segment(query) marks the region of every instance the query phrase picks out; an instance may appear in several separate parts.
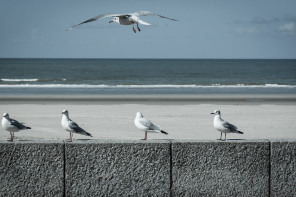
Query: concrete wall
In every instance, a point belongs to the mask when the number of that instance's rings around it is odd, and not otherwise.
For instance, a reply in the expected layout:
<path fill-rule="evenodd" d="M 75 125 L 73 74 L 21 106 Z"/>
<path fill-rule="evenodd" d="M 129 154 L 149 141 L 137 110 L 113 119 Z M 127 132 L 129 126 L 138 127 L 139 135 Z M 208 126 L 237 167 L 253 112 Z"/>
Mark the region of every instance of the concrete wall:
<path fill-rule="evenodd" d="M 270 175 L 271 183 L 271 195 L 269 195 L 273 197 L 282 196 L 280 197 L 287 196 L 296 196 L 296 140 L 272 140 L 271 143 L 271 171 Z"/>
<path fill-rule="evenodd" d="M 172 190 L 173 196 L 262 196 L 269 196 L 269 152 L 270 154 L 269 143 L 266 139 L 262 141 L 208 141 L 190 142 L 186 141 L 174 142 L 172 144 L 172 166 L 173 186 Z"/>
<path fill-rule="evenodd" d="M 161 141 L 156 141 L 147 143 L 138 141 L 81 141 L 79 142 L 66 144 L 66 196 L 83 196 L 86 194 L 92 196 L 98 196 L 102 194 L 109 196 L 122 196 L 126 195 L 135 196 L 169 196 L 170 190 L 170 146 L 169 142 Z"/>
<path fill-rule="evenodd" d="M 17 141 L 14 143 L 0 141 L 0 195 L 3 196 L 63 196 L 64 190 L 64 143 L 61 141 L 58 142 L 54 141 L 41 142 Z"/>
<path fill-rule="evenodd" d="M 220 196 L 296 196 L 296 140 L 242 140 L 216 141 L 179 141 L 171 140 L 137 141 L 102 140 L 76 140 L 72 143 L 60 141 L 16 141 L 12 143 L 0 140 L 0 196 Z"/>

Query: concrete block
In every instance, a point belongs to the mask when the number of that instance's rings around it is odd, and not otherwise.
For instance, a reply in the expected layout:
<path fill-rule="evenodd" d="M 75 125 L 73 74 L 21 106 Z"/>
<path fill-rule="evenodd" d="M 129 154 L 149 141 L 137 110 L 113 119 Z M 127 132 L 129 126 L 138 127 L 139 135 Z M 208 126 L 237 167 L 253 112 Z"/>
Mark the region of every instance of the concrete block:
<path fill-rule="evenodd" d="M 265 140 L 230 140 L 226 141 L 173 141 L 172 146 L 172 196 L 220 196 L 261 196 L 259 197 L 269 196 L 269 174 L 270 150 L 269 141 Z"/>
<path fill-rule="evenodd" d="M 64 192 L 64 145 L 63 141 L 16 141 L 12 143 L 4 141 L 0 141 L 0 196 L 63 196 Z"/>
<path fill-rule="evenodd" d="M 77 140 L 71 143 L 66 143 L 66 196 L 169 196 L 170 188 L 170 145 L 169 141 L 158 140 L 152 141 L 129 141 L 91 140 L 79 141 Z"/>
<path fill-rule="evenodd" d="M 271 196 L 277 197 L 278 196 L 296 196 L 296 139 L 288 139 L 286 140 L 271 140 Z"/>

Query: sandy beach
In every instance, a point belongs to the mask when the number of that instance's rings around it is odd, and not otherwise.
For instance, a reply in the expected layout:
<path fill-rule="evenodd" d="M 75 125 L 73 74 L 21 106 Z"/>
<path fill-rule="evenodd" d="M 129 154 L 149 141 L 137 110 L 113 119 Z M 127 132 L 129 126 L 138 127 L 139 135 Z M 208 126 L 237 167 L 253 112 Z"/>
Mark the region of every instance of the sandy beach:
<path fill-rule="evenodd" d="M 295 119 L 296 103 L 296 95 L 92 95 L 76 96 L 68 95 L 16 96 L 2 95 L 0 98 L 0 108 L 1 113 L 8 112 L 12 118 L 25 123 L 33 129 L 15 133 L 15 140 L 67 139 L 70 134 L 62 129 L 61 125 L 62 109 L 69 109 L 70 118 L 76 122 L 84 129 L 92 134 L 93 138 L 74 134 L 74 140 L 85 139 L 140 139 L 144 137 L 144 132 L 140 131 L 135 127 L 134 122 L 135 114 L 139 111 L 143 113 L 144 117 L 161 126 L 161 128 L 169 133 L 169 135 L 157 134 L 148 134 L 148 139 L 205 139 L 214 140 L 220 138 L 220 133 L 213 128 L 213 115 L 209 114 L 216 109 L 220 109 L 222 114 L 222 118 L 235 125 L 244 133 L 243 135 L 235 134 L 228 134 L 226 139 L 263 139 L 286 138 L 296 138 L 296 123 Z M 1 127 L 0 132 L 0 140 L 6 140 L 10 134 Z"/>

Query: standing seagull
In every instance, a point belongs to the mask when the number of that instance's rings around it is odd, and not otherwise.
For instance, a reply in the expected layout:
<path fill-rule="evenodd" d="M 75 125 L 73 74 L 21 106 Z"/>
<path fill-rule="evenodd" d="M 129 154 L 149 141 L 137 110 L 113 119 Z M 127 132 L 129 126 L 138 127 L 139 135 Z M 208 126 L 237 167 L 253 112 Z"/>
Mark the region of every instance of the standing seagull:
<path fill-rule="evenodd" d="M 13 142 L 14 136 L 14 132 L 17 132 L 21 130 L 31 129 L 31 127 L 28 127 L 24 125 L 25 124 L 19 122 L 16 120 L 10 118 L 8 113 L 4 113 L 3 116 L 2 123 L 2 127 L 6 130 L 10 132 L 10 136 L 11 136 L 10 140 L 7 141 Z"/>
<path fill-rule="evenodd" d="M 161 129 L 158 125 L 153 124 L 150 120 L 144 118 L 141 112 L 137 112 L 136 115 L 136 117 L 134 121 L 136 127 L 141 130 L 145 131 L 145 137 L 141 140 L 146 140 L 147 138 L 147 132 L 162 133 L 167 135 L 168 133 L 162 130 Z"/>
<path fill-rule="evenodd" d="M 231 124 L 226 121 L 224 121 L 221 117 L 221 115 L 220 110 L 215 110 L 214 113 L 210 113 L 215 115 L 213 124 L 214 124 L 215 129 L 221 132 L 220 140 L 222 140 L 222 133 L 225 133 L 225 139 L 223 140 L 226 140 L 226 133 L 236 133 L 243 134 L 243 132 L 239 131 L 237 127 Z"/>
<path fill-rule="evenodd" d="M 136 34 L 136 29 L 134 28 L 134 24 L 136 24 L 139 32 L 141 31 L 138 25 L 139 23 L 143 25 L 152 25 L 150 24 L 145 22 L 138 17 L 141 16 L 156 16 L 161 18 L 170 19 L 168 20 L 178 21 L 175 19 L 170 18 L 163 16 L 147 11 L 139 11 L 137 12 L 125 14 L 105 14 L 99 15 L 93 18 L 91 18 L 85 21 L 73 26 L 66 30 L 70 30 L 76 27 L 85 23 L 91 22 L 99 20 L 103 18 L 110 17 L 114 17 L 113 20 L 109 21 L 109 23 L 116 22 L 120 24 L 121 25 L 133 25 L 133 30 Z"/>
<path fill-rule="evenodd" d="M 94 137 L 89 133 L 85 131 L 85 130 L 78 126 L 78 124 L 77 124 L 69 118 L 69 115 L 68 110 L 63 110 L 62 114 L 63 114 L 61 123 L 63 128 L 67 131 L 70 132 L 70 137 L 68 141 L 71 142 L 72 142 L 72 138 L 74 132 L 75 133 L 79 134 Z"/>

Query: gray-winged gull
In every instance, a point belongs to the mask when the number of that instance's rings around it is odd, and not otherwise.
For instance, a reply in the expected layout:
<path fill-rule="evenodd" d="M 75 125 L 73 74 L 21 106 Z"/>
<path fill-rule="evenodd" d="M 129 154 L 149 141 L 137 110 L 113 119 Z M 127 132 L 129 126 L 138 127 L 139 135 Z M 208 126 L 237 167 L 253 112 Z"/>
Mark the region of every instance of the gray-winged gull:
<path fill-rule="evenodd" d="M 152 25 L 146 22 L 145 22 L 138 17 L 141 16 L 156 16 L 161 18 L 170 19 L 168 20 L 178 21 L 175 19 L 169 18 L 158 14 L 147 11 L 138 11 L 138 12 L 123 14 L 105 14 L 99 15 L 95 17 L 89 19 L 71 27 L 68 29 L 66 30 L 70 30 L 80 25 L 91 22 L 95 21 L 108 17 L 114 17 L 113 20 L 109 21 L 109 23 L 115 22 L 120 24 L 121 25 L 133 25 L 133 30 L 136 34 L 136 29 L 134 28 L 134 24 L 136 24 L 137 26 L 138 31 L 141 31 L 138 25 L 140 22 L 140 24 L 145 25 Z"/>
<path fill-rule="evenodd" d="M 6 130 L 10 132 L 10 136 L 11 136 L 10 140 L 7 140 L 13 142 L 14 136 L 14 132 L 17 132 L 21 130 L 31 129 L 31 127 L 28 127 L 23 124 L 25 123 L 21 123 L 16 120 L 10 118 L 8 113 L 4 113 L 3 116 L 2 123 L 2 127 Z"/>
<path fill-rule="evenodd" d="M 93 136 L 89 133 L 85 131 L 85 130 L 78 126 L 78 124 L 73 121 L 69 118 L 69 114 L 68 110 L 63 110 L 62 115 L 63 113 L 61 124 L 64 129 L 69 132 L 70 132 L 70 137 L 68 141 L 71 142 L 72 142 L 72 139 L 73 133 L 89 136 Z"/>
<path fill-rule="evenodd" d="M 215 129 L 221 132 L 220 140 L 222 140 L 222 133 L 224 133 L 225 135 L 225 141 L 226 139 L 226 133 L 234 133 L 243 134 L 243 132 L 239 131 L 237 127 L 229 123 L 221 118 L 221 114 L 220 110 L 215 110 L 214 113 L 210 113 L 215 115 L 213 124 L 214 124 Z"/>
<path fill-rule="evenodd" d="M 162 130 L 161 129 L 158 125 L 153 124 L 150 120 L 144 118 L 141 112 L 137 112 L 136 115 L 136 117 L 134 121 L 136 127 L 141 130 L 144 131 L 145 131 L 145 137 L 141 140 L 146 140 L 147 138 L 147 132 L 160 133 L 166 134 L 167 135 L 168 133 Z"/>

